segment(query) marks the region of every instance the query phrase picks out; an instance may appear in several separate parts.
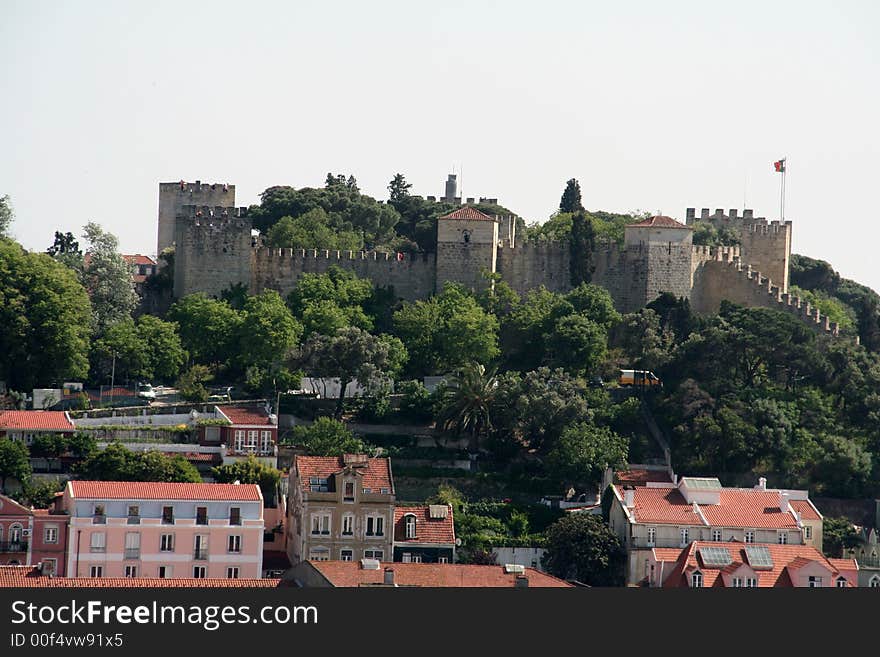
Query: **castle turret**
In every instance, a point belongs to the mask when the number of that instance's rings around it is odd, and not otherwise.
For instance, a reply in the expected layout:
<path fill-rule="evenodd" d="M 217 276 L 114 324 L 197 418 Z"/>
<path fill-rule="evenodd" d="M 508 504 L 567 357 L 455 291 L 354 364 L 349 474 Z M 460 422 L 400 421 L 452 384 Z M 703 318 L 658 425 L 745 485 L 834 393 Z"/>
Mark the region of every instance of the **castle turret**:
<path fill-rule="evenodd" d="M 161 254 L 164 249 L 173 245 L 176 237 L 175 232 L 176 219 L 181 212 L 184 206 L 233 207 L 235 203 L 235 186 L 224 183 L 203 183 L 199 181 L 192 183 L 182 181 L 171 183 L 159 183 L 159 200 L 157 254 Z"/>
<path fill-rule="evenodd" d="M 473 290 L 480 290 L 486 288 L 487 282 L 481 273 L 485 270 L 491 273 L 496 273 L 500 218 L 489 216 L 469 206 L 465 206 L 449 214 L 438 218 L 437 239 L 436 287 L 439 292 L 446 281 L 458 282 Z"/>

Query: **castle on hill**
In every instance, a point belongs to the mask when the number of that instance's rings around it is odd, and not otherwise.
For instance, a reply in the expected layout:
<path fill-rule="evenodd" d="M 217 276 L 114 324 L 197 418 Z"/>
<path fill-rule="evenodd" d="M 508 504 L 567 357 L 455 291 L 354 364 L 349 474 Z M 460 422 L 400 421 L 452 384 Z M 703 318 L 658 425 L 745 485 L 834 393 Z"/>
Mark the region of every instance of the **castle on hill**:
<path fill-rule="evenodd" d="M 252 225 L 246 208 L 235 208 L 235 185 L 194 183 L 159 183 L 158 252 L 175 245 L 174 297 L 179 298 L 199 291 L 218 298 L 223 290 L 241 283 L 253 294 L 271 288 L 286 296 L 304 273 L 323 273 L 333 264 L 395 291 L 396 296 L 409 301 L 431 297 L 449 280 L 478 291 L 488 284 L 485 273 L 496 274 L 520 294 L 542 286 L 559 293 L 572 289 L 571 266 L 573 254 L 568 243 L 518 243 L 515 216 L 489 216 L 457 198 L 452 177 L 441 200 L 461 206 L 438 220 L 435 253 L 401 254 L 379 252 L 268 248 L 252 235 Z M 716 313 L 724 299 L 749 307 L 770 307 L 790 312 L 821 332 L 838 335 L 838 326 L 805 301 L 789 293 L 792 223 L 766 220 L 748 211 L 702 210 L 698 218 L 694 208 L 686 209 L 686 224 L 666 216 L 656 216 L 626 226 L 623 246 L 612 242 L 598 243 L 592 255 L 592 282 L 607 288 L 619 312 L 636 312 L 664 292 L 689 299 L 692 309 L 701 314 Z M 740 245 L 712 247 L 692 244 L 695 223 L 708 222 L 719 228 L 727 227 L 739 237 Z"/>

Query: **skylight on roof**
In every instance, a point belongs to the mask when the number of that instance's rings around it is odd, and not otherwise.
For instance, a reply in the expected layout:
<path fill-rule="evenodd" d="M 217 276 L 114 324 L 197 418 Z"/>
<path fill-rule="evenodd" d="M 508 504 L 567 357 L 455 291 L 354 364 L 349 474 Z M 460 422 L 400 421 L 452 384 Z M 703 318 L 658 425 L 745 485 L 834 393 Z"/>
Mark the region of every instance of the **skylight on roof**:
<path fill-rule="evenodd" d="M 774 566 L 769 547 L 757 545 L 759 546 L 749 546 L 745 548 L 746 556 L 751 567 L 755 569 L 770 569 Z"/>
<path fill-rule="evenodd" d="M 682 481 L 686 487 L 693 489 L 717 490 L 722 488 L 720 481 L 716 478 L 683 477 Z"/>
<path fill-rule="evenodd" d="M 729 565 L 733 562 L 730 552 L 728 548 L 720 547 L 703 547 L 699 549 L 699 553 L 705 566 L 722 567 Z"/>

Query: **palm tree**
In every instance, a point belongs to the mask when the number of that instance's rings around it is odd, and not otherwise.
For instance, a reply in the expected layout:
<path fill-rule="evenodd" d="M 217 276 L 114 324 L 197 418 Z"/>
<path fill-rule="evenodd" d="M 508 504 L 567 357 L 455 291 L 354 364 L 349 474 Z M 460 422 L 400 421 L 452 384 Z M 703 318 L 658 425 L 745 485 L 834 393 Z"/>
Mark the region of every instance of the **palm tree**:
<path fill-rule="evenodd" d="M 459 434 L 469 434 L 469 451 L 474 454 L 479 450 L 480 440 L 491 427 L 490 407 L 495 397 L 498 383 L 494 370 L 488 372 L 482 364 L 472 363 L 459 369 L 456 374 L 447 384 L 442 394 L 441 410 L 438 416 L 438 425 L 445 430 L 454 430 Z"/>

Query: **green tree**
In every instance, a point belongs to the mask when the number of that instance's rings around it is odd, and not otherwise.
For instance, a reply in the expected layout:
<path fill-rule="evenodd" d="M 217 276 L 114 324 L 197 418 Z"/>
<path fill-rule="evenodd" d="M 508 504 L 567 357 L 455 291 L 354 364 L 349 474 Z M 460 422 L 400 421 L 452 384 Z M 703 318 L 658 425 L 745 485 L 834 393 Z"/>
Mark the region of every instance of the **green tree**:
<path fill-rule="evenodd" d="M 575 213 L 572 217 L 572 229 L 569 242 L 570 260 L 570 273 L 572 286 L 577 286 L 583 283 L 589 283 L 595 270 L 594 255 L 596 248 L 596 231 L 593 218 L 582 210 Z"/>
<path fill-rule="evenodd" d="M 373 321 L 366 314 L 363 307 L 373 296 L 373 284 L 367 279 L 361 279 L 352 273 L 332 265 L 324 274 L 304 274 L 288 297 L 287 302 L 293 313 L 302 319 L 306 337 L 316 332 L 331 335 L 338 329 L 348 326 L 356 326 L 365 330 L 373 330 Z"/>
<path fill-rule="evenodd" d="M 543 559 L 543 564 L 550 574 L 564 579 L 574 580 L 593 586 L 622 586 L 624 582 L 624 571 L 626 560 L 626 552 L 618 538 L 605 523 L 601 516 L 582 513 L 571 513 L 556 522 L 547 529 L 546 553 Z"/>
<path fill-rule="evenodd" d="M 4 238 L 9 236 L 9 232 L 11 225 L 14 220 L 14 213 L 9 195 L 8 194 L 0 197 L 0 239 Z"/>
<path fill-rule="evenodd" d="M 388 186 L 389 198 L 389 202 L 394 203 L 398 203 L 408 196 L 412 185 L 406 182 L 404 175 L 400 173 L 396 173 Z"/>
<path fill-rule="evenodd" d="M 498 382 L 493 371 L 488 372 L 482 364 L 473 363 L 459 369 L 454 377 L 449 380 L 441 393 L 440 410 L 437 424 L 445 430 L 454 430 L 457 434 L 469 435 L 469 449 L 473 454 L 479 451 L 481 441 L 492 427 L 491 409 L 496 393 Z"/>
<path fill-rule="evenodd" d="M 365 387 L 375 380 L 387 379 L 389 365 L 393 365 L 389 343 L 356 327 L 341 328 L 333 335 L 314 334 L 304 343 L 298 363 L 311 376 L 339 378 L 340 390 L 336 408 L 336 418 L 341 417 L 344 408 L 345 392 L 347 385 L 355 380 Z"/>
<path fill-rule="evenodd" d="M 847 517 L 826 517 L 823 521 L 823 551 L 826 556 L 833 558 L 844 558 L 849 550 L 856 547 L 860 544 L 860 537 L 852 522 Z"/>
<path fill-rule="evenodd" d="M 118 239 L 112 234 L 103 230 L 98 224 L 91 222 L 84 227 L 84 237 L 89 246 L 83 276 L 84 283 L 92 303 L 93 320 L 92 325 L 95 332 L 100 335 L 110 326 L 121 321 L 130 319 L 137 302 L 137 297 L 133 285 L 131 268 L 118 251 Z"/>
<path fill-rule="evenodd" d="M 626 466 L 629 441 L 606 427 L 600 427 L 587 423 L 576 423 L 565 428 L 560 437 L 548 454 L 546 464 L 548 473 L 561 483 L 567 485 L 593 485 L 600 482 L 607 467 L 618 468 Z"/>
<path fill-rule="evenodd" d="M 359 233 L 351 230 L 336 230 L 331 224 L 330 218 L 322 208 L 315 208 L 298 217 L 284 217 L 268 230 L 267 241 L 268 246 L 283 248 L 312 249 L 350 250 L 360 250 L 364 248 L 363 241 Z"/>
<path fill-rule="evenodd" d="M 75 273 L 46 254 L 29 253 L 16 243 L 0 238 L 0 377 L 12 389 L 29 390 L 40 385 L 59 384 L 66 380 L 83 380 L 88 374 L 89 315 L 90 307 L 86 292 Z"/>
<path fill-rule="evenodd" d="M 64 434 L 56 433 L 40 433 L 34 437 L 30 450 L 32 456 L 45 458 L 51 470 L 51 461 L 59 459 L 65 454 L 68 448 L 68 440 Z"/>
<path fill-rule="evenodd" d="M 572 213 L 583 212 L 584 208 L 582 204 L 581 191 L 579 182 L 573 178 L 567 181 L 566 186 L 561 198 L 559 208 L 559 212 L 564 213 Z"/>
<path fill-rule="evenodd" d="M 53 504 L 57 493 L 63 491 L 66 482 L 62 480 L 50 480 L 48 481 L 32 481 L 24 486 L 22 502 L 37 509 L 49 509 Z"/>
<path fill-rule="evenodd" d="M 79 459 L 85 459 L 95 454 L 98 450 L 97 442 L 94 437 L 89 434 L 81 432 L 76 432 L 68 441 L 68 449 L 72 456 Z"/>
<path fill-rule="evenodd" d="M 194 363 L 207 366 L 226 363 L 233 359 L 236 351 L 236 338 L 242 318 L 228 303 L 211 298 L 202 293 L 187 296 L 175 302 L 168 311 L 167 318 L 177 324 L 182 346 L 189 354 Z"/>
<path fill-rule="evenodd" d="M 243 484 L 256 484 L 260 486 L 266 507 L 273 507 L 277 506 L 277 493 L 282 473 L 277 469 L 262 463 L 252 454 L 245 460 L 212 468 L 212 473 L 217 483 L 230 483 L 239 482 Z"/>
<path fill-rule="evenodd" d="M 301 425 L 294 427 L 292 434 L 292 441 L 295 446 L 304 450 L 306 454 L 318 456 L 337 456 L 349 453 L 356 454 L 365 453 L 367 449 L 366 445 L 352 434 L 343 423 L 335 419 L 327 417 L 319 417 L 310 425 Z"/>
<path fill-rule="evenodd" d="M 607 329 L 582 315 L 572 314 L 559 320 L 551 333 L 546 339 L 548 351 L 548 360 L 550 364 L 577 374 L 593 373 L 606 355 L 607 347 Z"/>
<path fill-rule="evenodd" d="M 813 479 L 818 483 L 823 495 L 834 497 L 861 497 L 870 478 L 872 470 L 872 455 L 854 440 L 838 436 L 827 436 L 822 444 L 823 453 L 814 467 Z"/>
<path fill-rule="evenodd" d="M 180 394 L 183 399 L 190 402 L 202 403 L 207 401 L 209 397 L 209 391 L 205 384 L 209 383 L 214 377 L 209 367 L 202 365 L 193 365 L 189 369 L 182 373 L 176 384 Z"/>
<path fill-rule="evenodd" d="M 101 451 L 79 462 L 74 468 L 74 473 L 82 479 L 108 481 L 138 481 L 200 483 L 202 479 L 195 467 L 181 455 L 167 456 L 157 451 L 133 452 L 118 442 L 114 442 Z"/>
<path fill-rule="evenodd" d="M 78 242 L 72 232 L 63 233 L 59 231 L 55 231 L 53 245 L 46 250 L 48 254 L 58 261 L 76 271 L 81 273 L 83 268 L 83 255 Z"/>
<path fill-rule="evenodd" d="M 0 438 L 0 492 L 6 493 L 6 487 L 7 479 L 13 478 L 25 485 L 29 482 L 32 471 L 27 447 L 22 442 L 5 438 Z"/>
<path fill-rule="evenodd" d="M 142 377 L 148 369 L 149 355 L 147 346 L 140 336 L 135 322 L 130 319 L 125 319 L 107 327 L 100 337 L 94 341 L 91 357 L 92 364 L 91 369 L 93 379 L 96 383 L 109 384 L 112 376 L 118 382 Z"/>
<path fill-rule="evenodd" d="M 173 381 L 178 375 L 187 357 L 177 331 L 177 324 L 173 322 L 167 322 L 151 315 L 143 315 L 137 319 L 137 331 L 138 337 L 145 347 L 146 362 L 144 367 L 139 374 L 147 380 L 157 379 L 164 382 Z"/>

